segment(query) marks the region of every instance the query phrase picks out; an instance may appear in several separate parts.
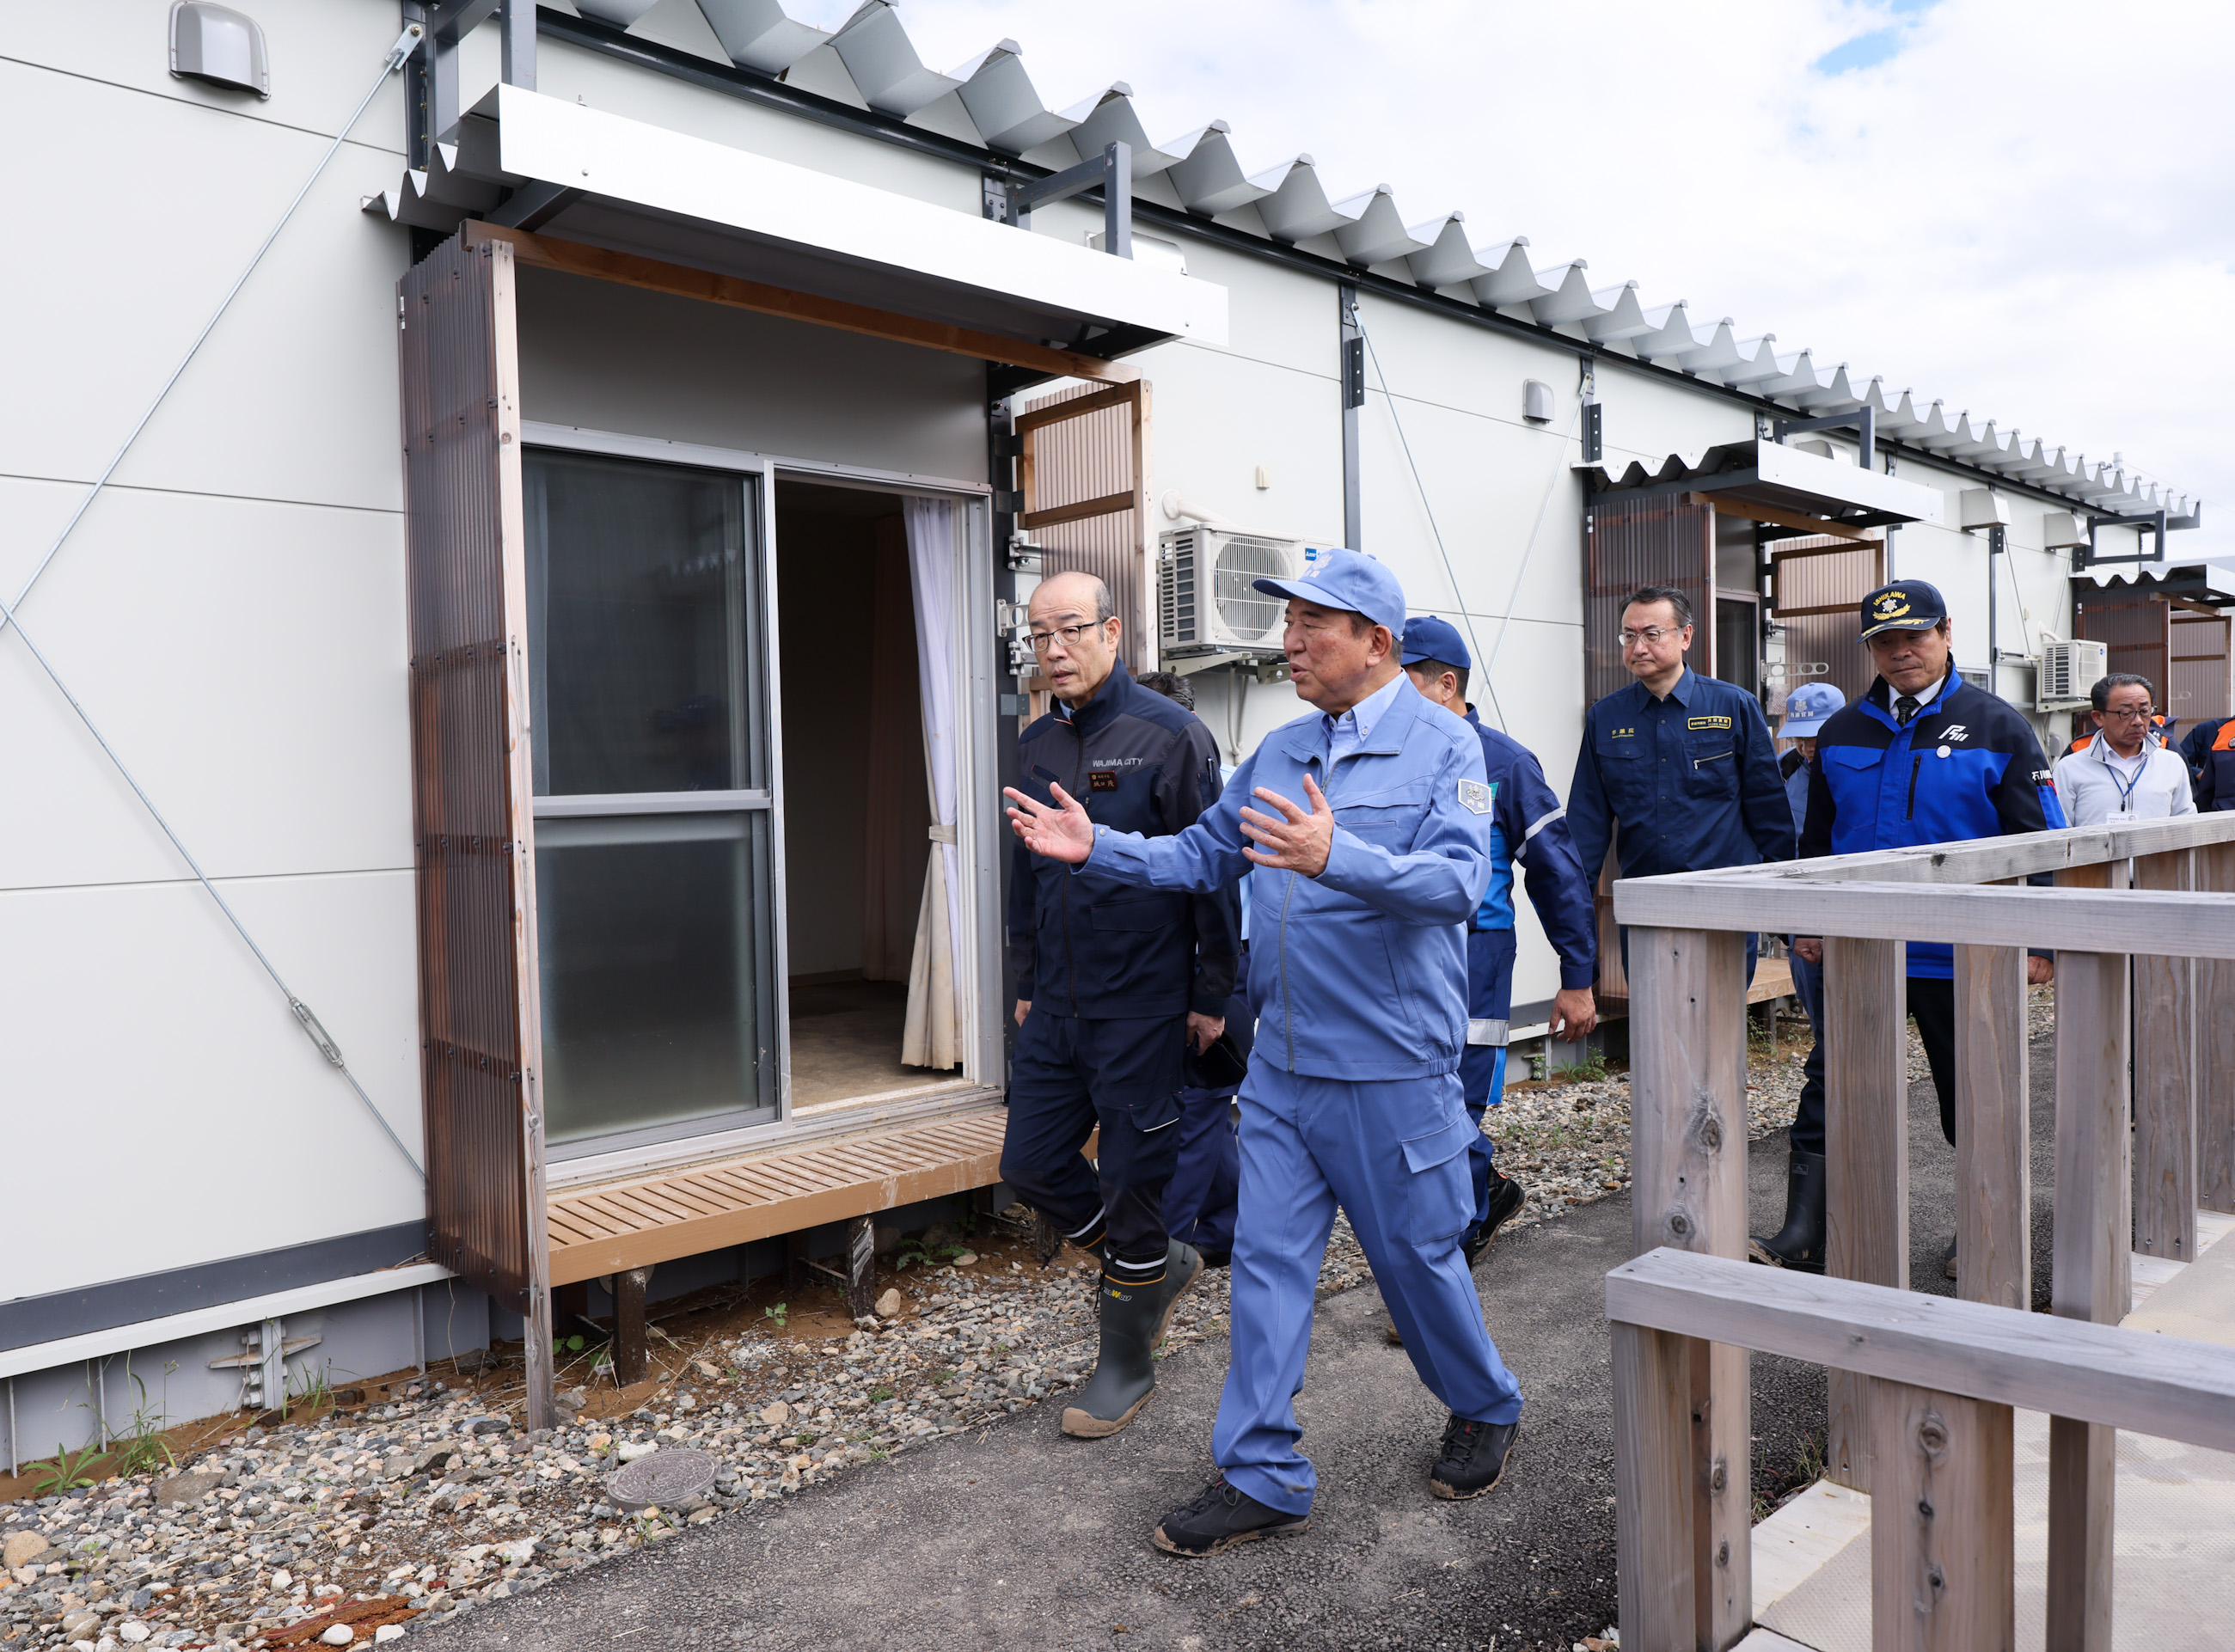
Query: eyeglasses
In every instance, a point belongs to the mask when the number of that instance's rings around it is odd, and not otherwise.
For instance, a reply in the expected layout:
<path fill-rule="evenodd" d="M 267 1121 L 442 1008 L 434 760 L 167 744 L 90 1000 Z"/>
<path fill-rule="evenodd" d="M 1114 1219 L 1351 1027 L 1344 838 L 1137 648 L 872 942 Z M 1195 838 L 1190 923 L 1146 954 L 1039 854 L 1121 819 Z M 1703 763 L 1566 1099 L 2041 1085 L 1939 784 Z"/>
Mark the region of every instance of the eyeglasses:
<path fill-rule="evenodd" d="M 2146 720 L 2155 715 L 2153 708 L 2146 706 L 2139 709 L 2109 709 L 2096 713 L 2101 718 L 2110 719 L 2132 720 Z"/>
<path fill-rule="evenodd" d="M 1045 652 L 1059 638 L 1066 648 L 1076 647 L 1084 634 L 1098 629 L 1103 622 L 1089 621 L 1042 631 L 1033 631 L 1029 633 L 1032 646 L 1035 652 Z"/>
<path fill-rule="evenodd" d="M 1618 633 L 1618 640 L 1622 647 L 1627 648 L 1641 641 L 1655 647 L 1666 639 L 1677 635 L 1681 628 L 1662 627 L 1657 626 L 1633 631 L 1626 629 Z"/>

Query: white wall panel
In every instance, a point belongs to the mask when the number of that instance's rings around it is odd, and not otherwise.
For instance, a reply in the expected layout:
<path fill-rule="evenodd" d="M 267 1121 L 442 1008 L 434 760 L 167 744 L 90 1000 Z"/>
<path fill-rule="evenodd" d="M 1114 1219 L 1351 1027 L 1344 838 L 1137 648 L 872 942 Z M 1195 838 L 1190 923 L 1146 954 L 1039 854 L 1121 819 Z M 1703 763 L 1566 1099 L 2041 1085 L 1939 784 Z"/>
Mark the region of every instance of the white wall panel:
<path fill-rule="evenodd" d="M 1674 452 L 1696 453 L 1718 443 L 1750 440 L 1755 433 L 1752 410 L 1707 390 L 1694 391 L 1683 384 L 1659 378 L 1611 361 L 1603 361 L 1597 377 L 1597 391 L 1605 410 L 1603 416 L 1606 452 L 1609 463 L 1625 462 L 1632 457 L 1655 465 Z"/>
<path fill-rule="evenodd" d="M 1339 389 L 1334 378 L 1192 344 L 1171 344 L 1133 357 L 1152 385 L 1151 498 L 1175 491 L 1193 506 L 1216 512 L 1255 532 L 1339 542 L 1343 521 Z M 1152 534 L 1187 525 L 1152 510 Z M 1271 486 L 1261 491 L 1255 484 L 1255 468 L 1262 463 L 1269 469 Z"/>
<path fill-rule="evenodd" d="M 90 478 L 100 471 L 315 164 L 326 137 L 0 60 L 0 146 L 39 162 L 17 168 L 10 182 L 10 221 L 23 244 L 69 248 L 66 276 L 52 259 L 14 258 L 0 267 L 0 298 L 11 315 L 38 317 L 38 325 L 10 328 L 0 370 L 11 392 L 0 404 L 0 449 L 12 475 Z M 406 233 L 358 211 L 360 196 L 394 185 L 398 161 L 392 153 L 351 144 L 338 154 L 125 462 L 118 480 L 137 485 L 394 509 L 399 503 L 393 285 L 409 256 Z"/>
<path fill-rule="evenodd" d="M 0 1253 L 7 1255 L 9 1294 L 36 1295 L 418 1219 L 425 1210 L 420 1182 L 293 1019 L 284 1000 L 198 885 L 175 884 L 0 893 L 0 1048 L 5 1048 L 10 1163 L 19 1169 L 0 1208 Z M 420 1150 L 413 882 L 408 871 L 361 876 L 229 880 L 224 892 L 290 984 L 324 1022 L 399 1136 Z M 87 1177 L 97 1175 L 103 1218 L 88 1216 Z"/>
<path fill-rule="evenodd" d="M 75 77 L 112 84 L 252 122 L 331 136 L 366 91 L 403 25 L 396 0 L 257 0 L 247 9 L 266 35 L 271 98 L 171 75 L 167 66 L 167 5 L 146 0 L 70 0 L 68 4 L 16 4 L 7 8 L 7 56 L 20 63 L 50 65 Z M 400 148 L 403 134 L 402 76 L 390 77 L 353 135 L 357 141 Z M 50 159 L 59 145 L 49 142 L 43 154 Z"/>
<path fill-rule="evenodd" d="M 521 272 L 520 324 L 523 410 L 531 420 L 965 482 L 986 477 L 985 363 L 971 358 L 529 267 Z"/>
<path fill-rule="evenodd" d="M 401 518 L 394 514 L 121 489 L 105 494 L 23 606 L 25 627 L 212 876 L 410 868 L 410 768 Z M 186 869 L 16 637 L 0 632 L 0 724 L 8 728 L 7 808 L 0 810 L 0 888 L 175 878 Z M 0 480 L 0 566 L 14 587 L 76 488 L 69 484 Z"/>

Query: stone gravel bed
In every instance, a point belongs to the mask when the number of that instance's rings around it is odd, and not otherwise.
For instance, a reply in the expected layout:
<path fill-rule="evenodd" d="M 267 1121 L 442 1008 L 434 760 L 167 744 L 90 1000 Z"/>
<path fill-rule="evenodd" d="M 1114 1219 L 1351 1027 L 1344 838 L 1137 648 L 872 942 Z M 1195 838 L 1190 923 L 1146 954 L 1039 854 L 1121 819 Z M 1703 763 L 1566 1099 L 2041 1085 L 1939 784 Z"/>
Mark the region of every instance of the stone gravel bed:
<path fill-rule="evenodd" d="M 694 1332 L 690 1314 L 653 1332 L 665 1376 L 636 1409 L 614 1417 L 609 1377 L 564 1392 L 560 1427 L 523 1432 L 516 1384 L 469 1386 L 446 1363 L 373 1407 L 228 1434 L 173 1469 L 0 1507 L 0 1649 L 380 1644 L 461 1610 L 763 1503 L 1064 1393 L 1090 1373 L 1095 1355 L 1091 1261 L 1068 1249 L 1042 1267 L 1013 1221 L 994 1235 L 927 1234 L 912 1249 L 947 1260 L 899 1271 L 874 1316 L 813 1335 L 777 1314 Z M 1524 1226 L 1628 1186 L 1628 1080 L 1596 1072 L 1515 1085 L 1487 1123 L 1503 1168 L 1527 1187 Z M 624 1513 L 609 1498 L 606 1480 L 620 1465 L 665 1446 L 698 1450 L 716 1459 L 713 1487 L 677 1506 Z M 1753 1134 L 1765 1135 L 1789 1121 L 1807 1029 L 1787 1020 L 1777 1053 L 1756 1038 L 1747 1086 Z M 1224 1270 L 1208 1270 L 1181 1303 L 1166 1349 L 1224 1334 L 1229 1300 Z M 1321 1296 L 1361 1283 L 1369 1273 L 1347 1223 L 1338 1220 L 1321 1271 Z"/>

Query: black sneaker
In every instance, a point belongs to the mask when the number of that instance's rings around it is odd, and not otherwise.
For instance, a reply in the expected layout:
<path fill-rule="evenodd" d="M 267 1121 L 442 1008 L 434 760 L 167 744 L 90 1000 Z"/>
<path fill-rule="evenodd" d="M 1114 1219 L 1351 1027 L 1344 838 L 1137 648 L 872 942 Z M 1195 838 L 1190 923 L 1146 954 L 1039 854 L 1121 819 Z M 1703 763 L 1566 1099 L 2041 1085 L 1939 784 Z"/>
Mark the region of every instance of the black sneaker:
<path fill-rule="evenodd" d="M 1452 1416 L 1446 1426 L 1439 1459 L 1432 1473 L 1430 1490 L 1437 1498 L 1461 1500 L 1485 1494 L 1500 1483 L 1517 1432 L 1517 1423 L 1499 1426 Z"/>
<path fill-rule="evenodd" d="M 1224 1480 L 1222 1474 L 1191 1504 L 1165 1517 L 1153 1533 L 1153 1543 L 1165 1552 L 1186 1557 L 1203 1557 L 1256 1538 L 1301 1531 L 1308 1525 L 1308 1516 L 1289 1516 L 1258 1502 Z"/>
<path fill-rule="evenodd" d="M 1515 1180 L 1501 1176 L 1498 1185 L 1491 1195 L 1487 1220 L 1463 1241 L 1463 1251 L 1470 1270 L 1478 1266 L 1491 1251 L 1501 1227 L 1520 1211 L 1525 1201 L 1525 1192 Z"/>
<path fill-rule="evenodd" d="M 1957 1254 L 1957 1241 L 1951 1236 L 1945 1251 L 1943 1260 L 1943 1274 L 1949 1280 L 1958 1279 Z"/>

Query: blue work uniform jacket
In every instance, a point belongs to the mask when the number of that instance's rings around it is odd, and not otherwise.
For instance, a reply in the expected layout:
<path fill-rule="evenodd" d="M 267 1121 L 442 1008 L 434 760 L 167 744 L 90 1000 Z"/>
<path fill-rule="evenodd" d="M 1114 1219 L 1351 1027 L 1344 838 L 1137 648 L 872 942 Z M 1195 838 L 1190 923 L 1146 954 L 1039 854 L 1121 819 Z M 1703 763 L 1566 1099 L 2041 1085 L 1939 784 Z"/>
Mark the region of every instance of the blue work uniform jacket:
<path fill-rule="evenodd" d="M 1593 704 L 1589 711 L 1568 804 L 1568 822 L 1578 856 L 1595 880 L 1614 837 L 1621 877 L 1635 877 L 1749 865 L 1794 858 L 1797 836 L 1769 731 L 1755 698 L 1735 685 L 1701 677 L 1687 668 L 1666 698 L 1658 700 L 1636 681 Z"/>
<path fill-rule="evenodd" d="M 1594 980 L 1596 921 L 1591 879 L 1576 851 L 1561 805 L 1534 754 L 1504 732 L 1484 726 L 1475 708 L 1469 705 L 1465 719 L 1480 740 L 1491 796 L 1491 880 L 1469 927 L 1476 933 L 1511 932 L 1514 928 L 1513 869 L 1517 857 L 1524 871 L 1526 892 L 1560 960 L 1560 984 L 1563 989 L 1589 987 Z M 1510 971 L 1511 947 L 1504 955 Z"/>
<path fill-rule="evenodd" d="M 2184 740 L 2179 749 L 2192 770 L 2193 798 L 2200 813 L 2235 810 L 2235 718 L 2201 722 Z"/>
<path fill-rule="evenodd" d="M 2014 707 L 1950 672 L 1937 693 L 1902 728 L 1891 707 L 1888 685 L 1880 677 L 1864 697 L 1833 714 L 1819 733 L 1800 849 L 1803 857 L 1963 841 L 2061 828 L 2068 824 L 2053 787 L 2053 774 L 2030 724 Z M 1911 941 L 1907 945 L 1907 974 L 1930 980 L 1952 977 L 1952 951 L 1948 942 Z"/>
<path fill-rule="evenodd" d="M 1466 923 L 1480 904 L 1490 878 L 1492 809 L 1479 741 L 1464 720 L 1427 701 L 1401 676 L 1397 693 L 1360 744 L 1329 767 L 1332 719 L 1315 711 L 1274 731 L 1239 768 L 1216 806 L 1177 836 L 1146 839 L 1098 827 L 1092 852 L 1078 874 L 1167 889 L 1218 889 L 1250 872 L 1249 1003 L 1257 1020 L 1255 1059 L 1300 1075 L 1349 1081 L 1395 1081 L 1455 1072 L 1465 1046 L 1467 1016 Z M 1262 786 L 1308 809 L 1305 775 L 1320 783 L 1337 822 L 1327 865 L 1317 877 L 1255 866 L 1244 857 L 1239 812 L 1245 803 L 1276 814 L 1253 795 Z"/>
<path fill-rule="evenodd" d="M 1194 896 L 1152 892 L 1100 876 L 1073 877 L 1066 866 L 1033 856 L 1018 842 L 1013 861 L 1009 914 L 1010 959 L 1017 997 L 1049 1013 L 1091 1019 L 1138 1019 L 1225 1013 L 1233 991 L 1239 947 L 1237 901 L 1231 890 L 1210 886 Z M 1135 682 L 1121 659 L 1091 701 L 1074 711 L 1063 706 L 1031 724 L 1019 738 L 1018 788 L 1043 804 L 1052 803 L 1051 784 L 1061 784 L 1098 824 L 1156 837 L 1189 827 L 1221 791 L 1216 742 L 1193 713 Z"/>

